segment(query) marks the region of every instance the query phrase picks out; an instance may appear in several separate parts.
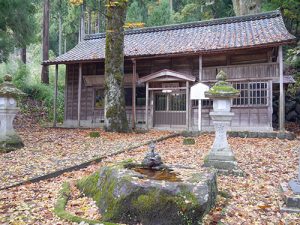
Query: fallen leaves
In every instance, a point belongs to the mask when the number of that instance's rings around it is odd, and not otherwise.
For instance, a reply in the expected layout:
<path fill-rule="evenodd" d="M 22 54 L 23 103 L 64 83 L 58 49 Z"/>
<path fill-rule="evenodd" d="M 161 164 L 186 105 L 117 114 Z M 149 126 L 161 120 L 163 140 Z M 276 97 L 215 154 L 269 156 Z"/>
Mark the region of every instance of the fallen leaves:
<path fill-rule="evenodd" d="M 20 150 L 4 154 L 0 154 L 0 189 L 38 176 L 47 174 L 92 160 L 99 157 L 115 153 L 126 148 L 137 146 L 150 140 L 170 134 L 170 132 L 164 131 L 155 131 L 145 134 L 130 133 L 130 134 L 107 133 L 100 129 L 96 130 L 100 133 L 100 138 L 89 138 L 90 129 L 82 130 L 76 129 L 72 130 L 66 129 L 47 129 L 36 126 L 32 128 L 23 128 L 18 131 L 26 146 Z"/>
<path fill-rule="evenodd" d="M 279 208 L 283 203 L 279 189 L 279 184 L 296 176 L 297 171 L 299 140 L 290 141 L 275 139 L 258 139 L 230 138 L 229 142 L 235 154 L 241 169 L 246 172 L 247 177 L 218 176 L 218 187 L 222 194 L 218 196 L 218 201 L 216 207 L 204 220 L 205 224 L 215 224 L 219 223 L 230 224 L 299 224 L 300 215 L 281 213 Z M 57 198 L 59 189 L 64 181 L 72 182 L 99 169 L 101 166 L 131 158 L 141 161 L 148 150 L 147 145 L 137 149 L 106 158 L 103 162 L 93 164 L 82 170 L 65 173 L 61 176 L 36 183 L 31 183 L 7 190 L 0 191 L 0 224 L 71 224 L 54 216 L 52 212 L 54 204 Z M 196 167 L 200 170 L 205 156 L 208 152 L 213 142 L 213 135 L 203 135 L 195 139 L 197 144 L 188 146 L 182 145 L 184 137 L 177 137 L 157 143 L 156 148 L 165 163 Z M 70 157 L 80 153 L 78 143 L 91 142 L 88 148 L 99 147 L 94 141 L 86 136 L 89 131 L 81 130 L 73 130 L 48 129 L 39 131 L 42 140 L 32 146 L 44 145 L 45 149 L 34 148 L 37 155 L 42 154 L 51 146 L 59 146 L 54 143 L 65 143 L 69 148 L 60 148 L 60 154 L 65 153 Z M 86 217 L 96 218 L 100 216 L 92 200 L 73 190 L 72 198 L 67 207 L 71 212 L 78 213 Z M 102 138 L 99 142 L 109 148 L 114 150 L 113 136 L 121 141 L 126 140 L 137 141 L 146 137 L 151 138 L 158 133 L 152 132 L 141 136 L 135 135 L 131 140 L 129 135 L 112 134 L 101 131 Z M 24 171 L 23 167 L 18 167 L 18 160 L 14 161 L 14 155 L 8 155 L 5 159 L 3 155 L 1 160 L 11 160 L 17 163 L 18 172 Z M 51 137 L 51 142 L 45 142 L 47 131 Z M 55 154 L 59 152 L 54 149 L 54 154 L 50 155 L 52 160 L 57 160 Z M 35 135 L 28 135 L 33 140 L 40 139 Z M 21 155 L 26 157 L 28 153 L 24 151 Z M 58 156 L 59 160 L 64 159 Z M 0 161 L 1 166 L 5 165 Z M 115 142 L 117 147 L 119 142 Z"/>

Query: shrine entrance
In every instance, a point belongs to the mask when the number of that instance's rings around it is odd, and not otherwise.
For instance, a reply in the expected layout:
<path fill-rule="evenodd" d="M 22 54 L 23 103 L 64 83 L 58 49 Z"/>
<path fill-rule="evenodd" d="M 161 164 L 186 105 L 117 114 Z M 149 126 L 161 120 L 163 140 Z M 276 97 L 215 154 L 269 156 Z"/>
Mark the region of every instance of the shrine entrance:
<path fill-rule="evenodd" d="M 144 77 L 140 78 L 139 82 L 141 83 L 146 82 L 146 111 L 145 115 L 146 127 L 149 128 L 153 127 L 158 128 L 164 128 L 171 129 L 169 128 L 180 129 L 189 129 L 190 103 L 190 95 L 189 97 L 190 82 L 195 82 L 195 77 L 190 75 L 182 74 L 174 71 L 168 70 L 163 70 Z"/>

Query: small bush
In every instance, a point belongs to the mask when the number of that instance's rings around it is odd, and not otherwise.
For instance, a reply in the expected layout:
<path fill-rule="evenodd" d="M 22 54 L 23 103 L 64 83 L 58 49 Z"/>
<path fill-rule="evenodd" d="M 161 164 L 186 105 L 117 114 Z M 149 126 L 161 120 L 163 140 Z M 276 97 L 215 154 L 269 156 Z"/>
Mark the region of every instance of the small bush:
<path fill-rule="evenodd" d="M 91 138 L 95 138 L 100 137 L 100 133 L 95 131 L 91 132 L 90 131 L 89 135 Z"/>
<path fill-rule="evenodd" d="M 183 145 L 194 145 L 195 143 L 195 139 L 191 138 L 185 138 L 183 141 Z"/>

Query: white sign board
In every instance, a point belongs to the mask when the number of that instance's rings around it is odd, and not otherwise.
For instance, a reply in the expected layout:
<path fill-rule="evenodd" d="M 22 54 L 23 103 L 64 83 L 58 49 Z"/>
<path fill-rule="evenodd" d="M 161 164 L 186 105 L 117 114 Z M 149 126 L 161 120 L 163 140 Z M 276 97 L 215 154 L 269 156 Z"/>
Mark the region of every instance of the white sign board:
<path fill-rule="evenodd" d="M 209 99 L 204 96 L 204 92 L 208 91 L 209 90 L 209 86 L 199 82 L 199 83 L 196 84 L 191 87 L 191 99 L 194 100 Z"/>

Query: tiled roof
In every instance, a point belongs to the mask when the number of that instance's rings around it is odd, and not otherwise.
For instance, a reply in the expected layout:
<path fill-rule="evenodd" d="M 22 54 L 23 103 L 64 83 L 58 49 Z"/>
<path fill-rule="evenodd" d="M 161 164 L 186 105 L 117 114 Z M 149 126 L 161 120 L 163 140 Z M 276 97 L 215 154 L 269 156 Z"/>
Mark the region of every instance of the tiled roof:
<path fill-rule="evenodd" d="M 253 15 L 226 18 L 173 25 L 129 30 L 125 31 L 125 57 L 137 57 L 161 55 L 183 54 L 191 54 L 196 53 L 203 54 L 215 51 L 222 51 L 254 47 L 259 47 L 274 46 L 291 42 L 296 38 L 288 32 L 285 26 L 281 15 L 279 11 L 274 11 L 270 12 Z M 87 36 L 85 40 L 81 42 L 71 50 L 53 60 L 52 60 L 43 63 L 51 64 L 84 61 L 92 61 L 104 59 L 105 55 L 105 34 L 101 33 Z"/>

